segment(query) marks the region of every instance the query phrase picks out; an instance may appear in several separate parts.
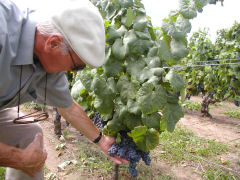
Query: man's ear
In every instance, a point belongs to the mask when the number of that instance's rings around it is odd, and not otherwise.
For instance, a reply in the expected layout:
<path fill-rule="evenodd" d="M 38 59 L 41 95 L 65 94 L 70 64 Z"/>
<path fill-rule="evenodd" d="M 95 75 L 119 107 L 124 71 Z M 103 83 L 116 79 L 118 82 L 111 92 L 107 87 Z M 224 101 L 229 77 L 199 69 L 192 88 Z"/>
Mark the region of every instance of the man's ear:
<path fill-rule="evenodd" d="M 51 53 L 49 52 L 54 53 L 59 53 L 60 50 L 61 52 L 63 42 L 63 38 L 60 36 L 56 35 L 52 35 L 48 37 L 45 43 L 45 47 L 44 48 L 46 52 Z"/>

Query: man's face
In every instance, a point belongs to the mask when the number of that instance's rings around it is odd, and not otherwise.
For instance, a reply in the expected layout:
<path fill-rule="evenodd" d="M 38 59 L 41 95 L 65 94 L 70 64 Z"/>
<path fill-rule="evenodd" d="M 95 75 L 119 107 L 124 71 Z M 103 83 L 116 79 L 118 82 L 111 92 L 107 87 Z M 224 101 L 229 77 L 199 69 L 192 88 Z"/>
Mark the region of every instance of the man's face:
<path fill-rule="evenodd" d="M 71 51 L 72 51 L 70 47 L 66 44 L 65 45 L 66 47 L 69 55 L 72 61 L 73 67 L 72 66 L 71 71 L 75 72 L 76 71 L 84 69 L 86 67 L 85 63 L 84 65 L 81 64 L 77 65 L 77 61 L 75 59 L 74 61 L 73 55 Z"/>
<path fill-rule="evenodd" d="M 41 63 L 45 71 L 49 73 L 55 73 L 65 71 L 71 71 L 76 72 L 76 71 L 84 68 L 85 64 L 77 55 L 68 44 L 64 43 L 62 38 L 56 37 L 52 36 L 54 37 L 49 37 L 49 38 L 46 42 L 42 52 L 39 57 Z"/>

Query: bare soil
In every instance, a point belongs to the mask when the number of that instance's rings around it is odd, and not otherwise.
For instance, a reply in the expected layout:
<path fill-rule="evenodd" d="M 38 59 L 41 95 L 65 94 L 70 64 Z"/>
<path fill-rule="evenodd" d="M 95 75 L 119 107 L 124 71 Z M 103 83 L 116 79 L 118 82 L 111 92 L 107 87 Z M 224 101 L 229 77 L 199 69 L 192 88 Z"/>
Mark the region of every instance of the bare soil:
<path fill-rule="evenodd" d="M 215 140 L 222 143 L 229 144 L 234 144 L 233 148 L 234 150 L 228 153 L 221 156 L 224 165 L 224 160 L 230 161 L 230 167 L 240 172 L 240 165 L 236 162 L 240 160 L 240 119 L 236 118 L 230 118 L 223 113 L 236 108 L 233 104 L 228 102 L 224 102 L 222 106 L 210 106 L 210 112 L 213 117 L 212 119 L 208 118 L 201 117 L 200 111 L 190 111 L 186 110 L 184 118 L 179 121 L 179 125 L 187 128 L 193 131 L 197 136 Z M 86 180 L 91 179 L 89 180 L 111 179 L 111 175 L 102 177 L 103 176 L 97 174 L 89 176 L 87 172 L 84 172 L 84 167 L 82 171 L 77 171 L 77 172 L 69 170 L 67 172 L 58 168 L 58 165 L 66 161 L 67 160 L 71 160 L 76 158 L 78 150 L 77 143 L 75 142 L 86 142 L 87 140 L 77 132 L 74 128 L 70 127 L 66 127 L 64 120 L 62 120 L 62 129 L 67 129 L 73 138 L 71 140 L 65 141 L 67 148 L 60 153 L 56 149 L 56 144 L 62 143 L 59 139 L 54 133 L 54 127 L 53 122 L 54 114 L 50 108 L 50 115 L 51 113 L 49 120 L 41 123 L 44 133 L 45 147 L 48 153 L 48 157 L 46 163 L 46 167 L 53 173 L 58 173 L 58 180 L 79 180 L 83 179 Z M 202 179 L 200 171 L 202 167 L 200 162 L 198 163 L 193 163 L 189 162 L 181 164 L 171 165 L 158 160 L 153 162 L 151 166 L 151 170 L 156 172 L 153 174 L 170 174 L 174 179 L 181 180 L 187 180 L 191 179 L 195 180 Z M 201 101 L 201 97 L 192 97 L 191 101 L 192 100 L 197 101 Z M 129 179 L 128 175 L 121 174 L 124 176 L 124 179 Z M 152 179 L 157 179 L 153 177 Z"/>

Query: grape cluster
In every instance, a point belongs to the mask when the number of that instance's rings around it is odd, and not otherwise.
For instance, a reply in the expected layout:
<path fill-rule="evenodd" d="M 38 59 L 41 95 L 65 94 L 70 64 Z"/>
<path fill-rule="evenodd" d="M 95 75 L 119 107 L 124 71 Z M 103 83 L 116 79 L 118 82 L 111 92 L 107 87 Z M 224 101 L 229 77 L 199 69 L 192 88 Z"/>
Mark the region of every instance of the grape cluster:
<path fill-rule="evenodd" d="M 198 84 L 198 88 L 200 91 L 204 90 L 204 85 L 200 83 Z"/>
<path fill-rule="evenodd" d="M 209 94 L 212 98 L 215 93 L 214 89 L 213 92 L 212 90 Z"/>
<path fill-rule="evenodd" d="M 102 129 L 106 123 L 107 122 L 102 121 L 101 116 L 102 115 L 98 112 L 97 112 L 93 115 L 95 116 L 91 119 L 92 121 L 98 129 Z"/>
<path fill-rule="evenodd" d="M 228 90 L 233 91 L 235 89 L 230 85 L 228 89 Z"/>
<path fill-rule="evenodd" d="M 101 129 L 105 126 L 106 122 L 102 121 L 101 116 L 99 112 L 97 112 L 93 115 L 95 116 L 91 119 L 95 126 L 99 129 Z M 80 132 L 80 136 L 83 136 L 82 132 L 81 134 Z"/>
<path fill-rule="evenodd" d="M 114 156 L 115 154 L 121 158 L 124 158 L 129 161 L 129 167 L 128 169 L 131 176 L 132 177 L 136 177 L 138 176 L 138 172 L 136 168 L 138 162 L 142 159 L 145 163 L 145 164 L 149 166 L 151 162 L 150 153 L 148 152 L 144 152 L 139 149 L 133 141 L 125 132 L 120 132 L 121 136 L 121 143 L 119 144 L 115 143 L 109 148 L 108 153 L 110 156 Z"/>
<path fill-rule="evenodd" d="M 239 102 L 236 100 L 234 100 L 234 102 L 235 106 L 239 107 Z"/>

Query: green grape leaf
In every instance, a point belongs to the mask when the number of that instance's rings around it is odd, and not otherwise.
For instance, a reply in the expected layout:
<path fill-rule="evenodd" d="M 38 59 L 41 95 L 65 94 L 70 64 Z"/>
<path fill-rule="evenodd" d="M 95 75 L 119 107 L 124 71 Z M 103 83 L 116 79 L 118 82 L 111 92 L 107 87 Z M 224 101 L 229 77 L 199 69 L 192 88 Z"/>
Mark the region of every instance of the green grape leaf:
<path fill-rule="evenodd" d="M 71 95 L 75 100 L 79 98 L 79 96 L 81 96 L 86 90 L 81 81 L 82 80 L 77 80 L 74 84 L 72 88 L 71 89 Z"/>
<path fill-rule="evenodd" d="M 157 85 L 159 85 L 160 78 L 156 76 L 153 75 L 151 78 L 150 77 L 146 83 L 150 83 L 156 86 Z"/>
<path fill-rule="evenodd" d="M 178 104 L 179 100 L 179 95 L 178 97 L 177 93 L 168 92 L 167 97 L 167 103 L 169 103 Z M 182 89 L 184 89 L 183 87 Z"/>
<path fill-rule="evenodd" d="M 127 104 L 127 108 L 130 113 L 137 115 L 137 114 L 141 114 L 141 110 L 138 104 L 135 100 L 131 99 L 128 99 Z"/>
<path fill-rule="evenodd" d="M 164 69 L 159 67 L 154 67 L 156 68 L 152 68 L 151 71 L 152 71 L 154 76 L 161 77 L 162 77 L 162 76 L 165 72 L 165 70 Z"/>
<path fill-rule="evenodd" d="M 137 101 L 141 108 L 142 113 L 146 114 L 150 114 L 151 113 L 156 112 L 164 106 L 166 102 L 166 92 L 163 87 L 159 85 L 155 87 L 153 84 L 149 83 L 145 83 L 139 90 L 137 94 Z"/>
<path fill-rule="evenodd" d="M 122 40 L 120 39 L 116 39 L 112 47 L 112 52 L 115 58 L 119 60 L 123 60 L 126 55 L 127 51 L 127 49 L 125 45 L 124 45 Z"/>
<path fill-rule="evenodd" d="M 200 13 L 204 10 L 202 8 L 206 5 L 208 4 L 208 0 L 195 0 L 195 6 L 197 9 L 199 13 L 200 11 Z"/>
<path fill-rule="evenodd" d="M 108 4 L 105 11 L 106 13 L 106 19 L 110 19 L 115 15 L 117 11 L 116 6 L 115 7 L 112 3 L 108 3 Z"/>
<path fill-rule="evenodd" d="M 153 128 L 149 129 L 145 126 L 137 126 L 139 127 L 135 127 L 128 135 L 133 138 L 133 140 L 136 144 L 142 151 L 147 152 L 155 148 L 159 143 L 159 132 L 154 129 Z"/>
<path fill-rule="evenodd" d="M 139 77 L 141 74 L 142 69 L 146 66 L 146 64 L 144 60 L 142 59 L 136 60 L 132 58 L 129 58 L 126 63 L 127 72 L 132 76 L 137 77 L 139 80 Z"/>
<path fill-rule="evenodd" d="M 122 21 L 121 21 L 125 26 L 129 28 L 133 23 L 133 20 L 135 17 L 133 13 L 133 10 L 130 8 L 128 8 L 127 11 L 127 13 L 125 17 L 122 17 Z"/>
<path fill-rule="evenodd" d="M 188 51 L 185 45 L 182 41 L 174 39 L 172 39 L 170 45 L 171 49 L 171 53 L 174 57 L 179 59 L 185 57 L 188 53 Z"/>
<path fill-rule="evenodd" d="M 158 54 L 160 58 L 166 61 L 172 61 L 173 57 L 171 53 L 171 52 L 170 48 L 165 40 L 162 40 L 160 43 L 158 50 Z"/>
<path fill-rule="evenodd" d="M 109 26 L 108 29 L 109 37 L 108 35 L 107 41 L 110 41 L 115 40 L 119 38 L 125 34 L 127 30 L 126 29 L 124 26 L 121 26 L 118 30 L 117 28 L 117 31 L 115 26 Z"/>
<path fill-rule="evenodd" d="M 123 123 L 129 130 L 133 130 L 135 127 L 140 126 L 142 125 L 141 120 L 141 116 L 139 115 L 135 115 L 130 113 L 126 113 L 124 117 L 123 118 Z"/>
<path fill-rule="evenodd" d="M 177 19 L 175 24 L 176 28 L 179 32 L 183 32 L 184 36 L 188 33 L 190 33 L 192 27 L 190 22 L 189 19 L 186 19 L 180 16 L 177 18 Z"/>
<path fill-rule="evenodd" d="M 149 40 L 151 38 L 148 32 L 147 33 L 145 32 L 135 31 L 136 34 L 138 38 L 145 40 Z"/>
<path fill-rule="evenodd" d="M 133 0 L 113 0 L 115 1 L 119 4 L 120 4 L 121 7 L 125 9 L 126 8 L 132 7 L 134 5 Z"/>
<path fill-rule="evenodd" d="M 88 92 L 91 88 L 92 80 L 93 80 L 92 77 L 91 72 L 87 70 L 85 71 L 80 71 L 80 78 L 82 83 Z"/>
<path fill-rule="evenodd" d="M 108 121 L 107 125 L 104 126 L 103 131 L 102 129 L 103 134 L 110 136 L 116 136 L 119 131 L 121 130 L 125 130 L 126 128 L 123 124 L 122 119 L 117 116 L 117 114 L 114 114 L 113 119 L 109 121 Z"/>
<path fill-rule="evenodd" d="M 97 76 L 95 76 L 92 82 L 91 88 L 93 92 L 94 91 L 95 94 L 101 96 L 111 95 L 111 93 L 108 88 L 107 86 L 107 82 L 106 81 L 103 77 Z"/>
<path fill-rule="evenodd" d="M 145 80 L 150 79 L 153 75 L 153 73 L 149 67 L 145 67 L 140 73 L 139 80 L 140 82 L 144 82 Z"/>
<path fill-rule="evenodd" d="M 140 0 L 134 0 L 136 6 L 141 7 L 139 8 L 144 8 L 144 6 L 141 2 Z"/>
<path fill-rule="evenodd" d="M 147 23 L 148 21 L 145 14 L 140 14 L 140 13 L 134 18 L 133 23 L 133 29 L 136 31 L 142 31 L 147 27 Z"/>
<path fill-rule="evenodd" d="M 162 63 L 159 57 L 155 56 L 156 57 L 149 57 L 145 59 L 146 63 L 147 63 L 149 68 L 154 68 L 161 67 Z"/>
<path fill-rule="evenodd" d="M 128 81 L 128 79 L 126 78 L 120 78 L 118 82 L 117 83 L 117 88 L 119 89 L 120 93 L 121 100 L 126 103 L 127 103 L 128 99 L 135 99 L 137 92 L 140 87 L 139 83 L 135 82 L 136 83 Z"/>
<path fill-rule="evenodd" d="M 118 61 L 117 60 L 110 57 L 110 58 L 107 59 L 107 60 L 102 67 L 104 71 L 104 74 L 108 77 L 112 77 L 116 75 L 122 71 L 122 62 Z"/>
<path fill-rule="evenodd" d="M 149 128 L 153 128 L 159 131 L 160 130 L 160 126 L 161 116 L 158 112 L 154 112 L 156 113 L 153 113 L 149 115 L 143 115 L 142 119 L 143 125 L 147 126 Z"/>
<path fill-rule="evenodd" d="M 167 103 L 163 110 L 163 119 L 165 122 L 166 127 L 167 125 L 167 130 L 171 132 L 174 130 L 176 124 L 180 119 L 180 118 L 184 116 L 183 111 L 180 105 L 178 104 Z"/>
<path fill-rule="evenodd" d="M 106 114 L 110 114 L 113 112 L 114 104 L 113 99 L 114 98 L 110 97 L 105 96 L 107 97 L 96 96 L 93 102 L 94 106 L 98 111 L 100 113 L 106 115 Z"/>
<path fill-rule="evenodd" d="M 130 49 L 130 52 L 138 54 L 144 54 L 147 50 L 153 46 L 153 42 L 148 40 L 137 39 L 135 42 L 134 41 Z"/>
<path fill-rule="evenodd" d="M 192 19 L 196 17 L 197 15 L 197 11 L 194 4 L 191 2 L 189 1 L 191 0 L 180 0 L 179 5 L 180 3 L 180 8 L 179 12 L 181 13 L 184 18 L 188 19 Z"/>
<path fill-rule="evenodd" d="M 154 57 L 158 55 L 158 47 L 154 46 L 151 48 L 150 47 L 149 53 L 148 51 L 147 57 Z"/>
<path fill-rule="evenodd" d="M 117 92 L 117 86 L 115 81 L 113 77 L 111 77 L 107 79 L 108 88 L 110 89 L 113 94 L 116 94 Z"/>
<path fill-rule="evenodd" d="M 232 87 L 236 89 L 239 89 L 240 87 L 240 80 L 234 80 L 232 83 Z"/>
<path fill-rule="evenodd" d="M 170 82 L 171 87 L 174 89 L 174 92 L 178 92 L 181 91 L 182 87 L 183 88 L 185 84 L 185 82 L 182 76 L 178 74 L 173 70 L 171 69 L 166 76 L 165 79 Z"/>
<path fill-rule="evenodd" d="M 162 30 L 170 36 L 175 39 L 181 39 L 185 37 L 186 35 L 187 34 L 182 31 L 177 29 L 174 24 L 170 24 L 169 22 L 164 22 L 162 25 Z"/>
<path fill-rule="evenodd" d="M 132 47 L 135 41 L 138 39 L 134 31 L 135 30 L 129 30 L 129 31 L 125 33 L 123 40 L 124 45 L 126 45 L 130 47 Z"/>

